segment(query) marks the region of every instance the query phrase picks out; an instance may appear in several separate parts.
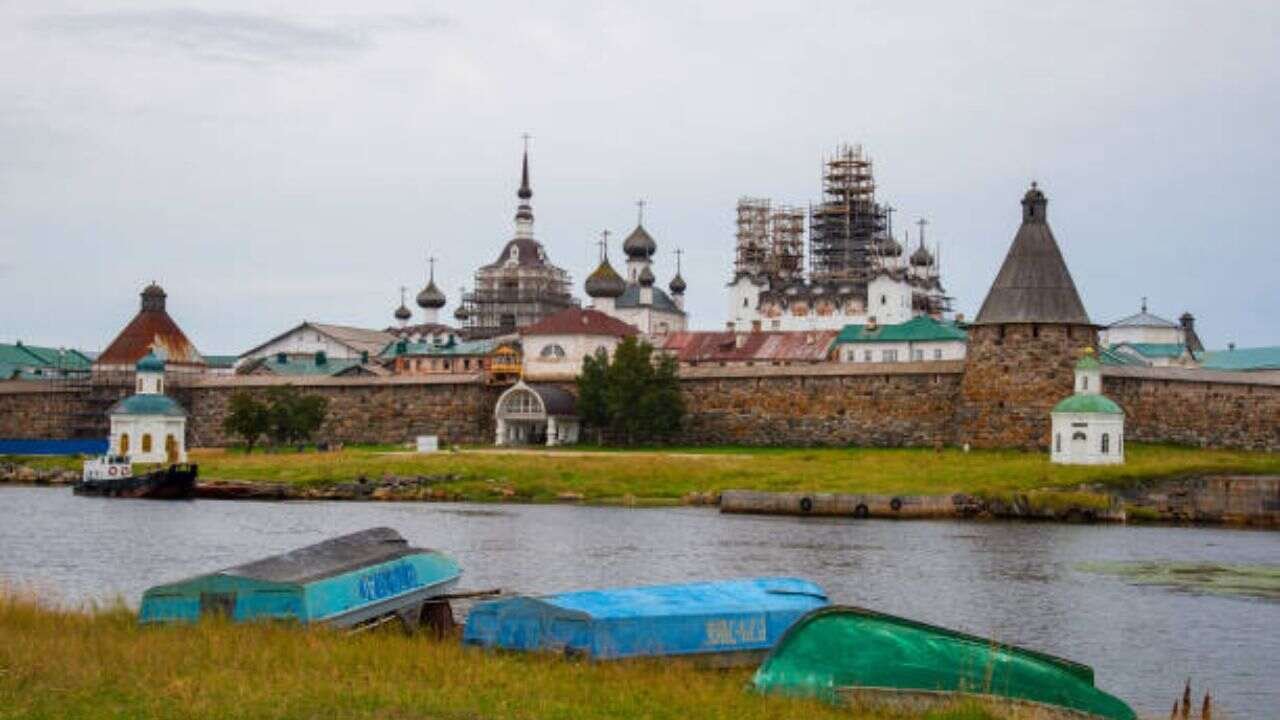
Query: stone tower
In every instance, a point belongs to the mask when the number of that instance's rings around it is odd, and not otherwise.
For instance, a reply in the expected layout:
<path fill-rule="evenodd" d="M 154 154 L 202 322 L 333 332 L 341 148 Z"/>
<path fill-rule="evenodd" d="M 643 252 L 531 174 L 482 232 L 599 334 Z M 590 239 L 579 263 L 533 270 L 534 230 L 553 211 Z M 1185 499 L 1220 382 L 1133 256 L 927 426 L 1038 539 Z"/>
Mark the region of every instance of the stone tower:
<path fill-rule="evenodd" d="M 1073 392 L 1073 366 L 1082 348 L 1096 346 L 1097 330 L 1087 315 L 1060 250 L 1047 221 L 1047 198 L 1034 182 L 1022 199 L 1023 219 L 1000 270 L 969 331 L 969 341 L 956 425 L 957 441 L 979 447 L 1048 448 L 1050 437 L 1050 410 L 1058 399 Z"/>

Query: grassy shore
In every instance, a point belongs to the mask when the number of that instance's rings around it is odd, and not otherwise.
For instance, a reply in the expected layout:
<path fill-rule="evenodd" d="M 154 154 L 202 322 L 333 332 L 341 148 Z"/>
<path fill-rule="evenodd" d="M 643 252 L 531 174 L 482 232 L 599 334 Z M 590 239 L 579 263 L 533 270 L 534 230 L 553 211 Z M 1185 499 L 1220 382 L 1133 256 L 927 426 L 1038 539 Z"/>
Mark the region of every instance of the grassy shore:
<path fill-rule="evenodd" d="M 590 720 L 594 718 L 719 718 L 737 720 L 760 718 L 880 718 L 843 711 L 810 701 L 763 697 L 746 690 L 750 672 L 704 670 L 682 662 L 593 663 L 540 656 L 488 653 L 448 641 L 403 636 L 393 631 L 346 636 L 330 631 L 278 625 L 233 625 L 212 621 L 189 627 L 140 628 L 131 612 L 119 607 L 86 612 L 50 610 L 11 592 L 0 598 L 0 718 L 395 718 L 520 718 Z M 976 720 L 999 717 L 970 705 L 925 716 L 931 720 Z"/>
<path fill-rule="evenodd" d="M 627 499 L 673 503 L 693 493 L 715 493 L 728 489 L 896 494 L 945 494 L 961 492 L 992 497 L 1043 489 L 1065 490 L 1089 483 L 1117 487 L 1140 482 L 1214 474 L 1280 474 L 1280 454 L 1203 449 L 1130 443 L 1125 465 L 1098 467 L 1051 465 L 1045 452 L 908 449 L 803 449 L 683 448 L 632 451 L 577 448 L 548 451 L 527 450 L 503 452 L 482 448 L 426 455 L 391 451 L 387 448 L 349 448 L 339 452 L 256 452 L 250 455 L 236 450 L 195 450 L 191 459 L 201 465 L 201 478 L 296 484 L 316 488 L 366 477 L 373 481 L 388 475 L 443 477 L 431 486 L 434 491 L 455 499 L 549 501 L 569 492 L 596 503 Z M 59 467 L 66 459 L 37 460 L 46 467 Z"/>

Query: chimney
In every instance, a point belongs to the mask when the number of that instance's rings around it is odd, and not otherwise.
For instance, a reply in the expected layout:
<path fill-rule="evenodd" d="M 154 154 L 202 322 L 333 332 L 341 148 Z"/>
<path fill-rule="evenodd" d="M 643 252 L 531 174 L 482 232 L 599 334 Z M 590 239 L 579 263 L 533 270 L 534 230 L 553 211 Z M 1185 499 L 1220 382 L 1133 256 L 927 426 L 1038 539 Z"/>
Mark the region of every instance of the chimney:
<path fill-rule="evenodd" d="M 955 324 L 963 324 L 965 320 L 965 317 L 963 313 L 957 313 L 955 316 Z"/>
<path fill-rule="evenodd" d="M 1229 342 L 1228 345 L 1228 351 L 1234 351 L 1236 346 L 1234 342 Z"/>
<path fill-rule="evenodd" d="M 726 331 L 732 334 L 735 330 L 735 323 L 732 321 L 728 321 L 726 324 Z"/>
<path fill-rule="evenodd" d="M 757 319 L 752 321 L 751 331 L 754 333 L 759 333 L 762 329 L 762 321 Z"/>
<path fill-rule="evenodd" d="M 746 342 L 747 336 L 745 333 L 737 333 L 735 336 L 734 343 L 736 348 L 740 348 L 744 347 Z"/>
<path fill-rule="evenodd" d="M 875 331 L 878 327 L 877 320 L 875 316 L 869 316 L 866 325 L 865 329 L 870 332 L 871 331 Z"/>

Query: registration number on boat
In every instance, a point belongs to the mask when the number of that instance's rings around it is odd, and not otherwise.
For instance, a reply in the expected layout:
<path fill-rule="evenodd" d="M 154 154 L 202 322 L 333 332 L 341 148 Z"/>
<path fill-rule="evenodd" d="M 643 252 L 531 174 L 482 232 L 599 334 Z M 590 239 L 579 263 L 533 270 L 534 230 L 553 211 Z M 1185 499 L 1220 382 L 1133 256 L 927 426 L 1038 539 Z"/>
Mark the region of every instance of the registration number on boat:
<path fill-rule="evenodd" d="M 733 645 L 766 642 L 766 625 L 764 616 L 755 616 L 746 618 L 730 619 L 714 619 L 706 622 L 706 636 L 707 644 L 715 646 Z"/>
<path fill-rule="evenodd" d="M 407 562 L 365 574 L 358 581 L 358 591 L 362 599 L 373 600 L 395 595 L 414 588 L 419 584 L 415 567 Z"/>

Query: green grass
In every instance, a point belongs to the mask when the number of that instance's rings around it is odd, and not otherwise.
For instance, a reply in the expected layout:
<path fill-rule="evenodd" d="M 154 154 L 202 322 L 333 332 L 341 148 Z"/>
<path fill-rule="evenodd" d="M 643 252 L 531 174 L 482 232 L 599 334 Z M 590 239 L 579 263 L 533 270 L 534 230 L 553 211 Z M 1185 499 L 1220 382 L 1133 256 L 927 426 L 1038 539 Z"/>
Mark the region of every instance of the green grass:
<path fill-rule="evenodd" d="M 347 637 L 331 631 L 282 625 L 235 625 L 210 621 L 188 627 L 140 628 L 129 610 L 117 607 L 80 612 L 48 609 L 14 593 L 0 595 L 0 718 L 184 718 L 220 720 L 227 718 L 522 718 L 580 720 L 599 718 L 720 718 L 724 720 L 862 718 L 891 717 L 859 714 L 810 701 L 761 696 L 747 690 L 751 672 L 704 670 L 682 662 L 591 663 L 548 656 L 488 653 L 458 644 L 382 631 Z M 924 716 L 932 720 L 990 720 L 999 716 L 969 704 Z"/>
<path fill-rule="evenodd" d="M 1051 464 L 1046 453 L 912 449 L 789 449 L 701 448 L 628 451 L 580 449 L 499 453 L 478 449 L 429 455 L 397 454 L 350 448 L 338 453 L 252 454 L 198 451 L 192 457 L 201 464 L 201 477 L 321 486 L 366 477 L 374 481 L 386 475 L 449 477 L 431 487 L 453 497 L 547 501 L 562 493 L 575 493 L 590 501 L 616 501 L 627 498 L 675 502 L 692 493 L 714 493 L 728 489 L 903 494 L 944 494 L 956 492 L 994 496 L 1039 489 L 1071 489 L 1083 484 L 1122 486 L 1137 482 L 1211 474 L 1280 474 L 1280 454 L 1129 444 L 1127 462 L 1121 466 L 1060 466 Z"/>

